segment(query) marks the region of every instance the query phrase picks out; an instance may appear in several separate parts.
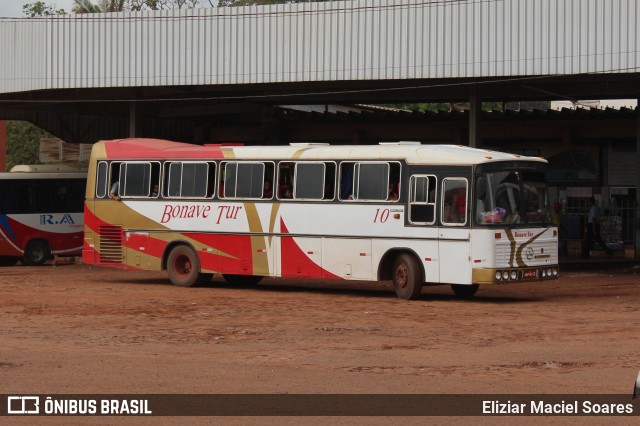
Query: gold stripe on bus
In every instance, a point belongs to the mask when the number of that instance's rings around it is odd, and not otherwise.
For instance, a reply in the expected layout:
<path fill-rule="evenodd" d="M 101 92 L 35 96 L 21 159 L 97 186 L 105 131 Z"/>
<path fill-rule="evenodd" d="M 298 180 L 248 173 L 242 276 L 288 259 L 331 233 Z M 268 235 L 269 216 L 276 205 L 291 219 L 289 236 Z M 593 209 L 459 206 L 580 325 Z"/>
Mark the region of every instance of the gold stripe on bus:
<path fill-rule="evenodd" d="M 522 258 L 522 252 L 524 248 L 533 242 L 539 237 L 546 232 L 549 228 L 543 230 L 538 234 L 534 236 L 518 248 L 516 254 L 516 258 L 518 262 L 518 267 L 523 267 L 527 266 L 523 259 Z"/>
<path fill-rule="evenodd" d="M 534 236 L 518 247 L 516 247 L 516 241 L 511 229 L 506 229 L 505 232 L 510 242 L 509 267 L 515 267 L 514 262 L 517 263 L 517 267 L 526 267 L 527 265 L 524 261 L 522 257 L 522 253 L 525 247 L 529 245 L 547 231 L 549 228 L 542 230 L 539 234 Z"/>
<path fill-rule="evenodd" d="M 277 218 L 278 212 L 280 205 L 280 203 L 273 203 L 271 213 L 269 225 L 269 234 L 271 234 L 269 237 L 269 244 L 271 244 L 275 227 L 275 223 Z"/>
<path fill-rule="evenodd" d="M 510 229 L 505 229 L 505 232 L 509 240 L 510 244 L 509 265 L 510 267 L 514 267 L 514 259 L 516 251 L 516 242 L 514 237 Z"/>
<path fill-rule="evenodd" d="M 147 233 L 155 239 L 169 243 L 178 240 L 182 240 L 191 244 L 196 251 L 205 251 L 209 253 L 237 260 L 238 258 L 230 254 L 217 249 L 194 239 L 190 238 L 179 232 L 173 231 L 141 214 L 127 206 L 124 202 L 120 202 L 109 199 L 102 201 L 96 201 L 95 205 L 99 205 L 100 214 L 98 214 L 88 206 L 89 210 L 100 220 L 114 226 L 121 226 L 122 218 L 126 217 L 127 229 L 135 229 L 131 233 Z M 94 241 L 98 250 L 100 250 L 98 241 Z M 142 231 L 134 231 L 138 229 Z"/>
<path fill-rule="evenodd" d="M 256 275 L 269 275 L 269 266 L 267 248 L 264 236 L 251 236 L 251 245 L 253 269 L 253 273 Z M 250 232 L 255 233 L 263 233 L 260 218 L 255 203 L 246 203 L 244 204 Z"/>
<path fill-rule="evenodd" d="M 308 148 L 303 148 L 296 150 L 292 156 L 292 158 L 297 159 L 301 158 L 305 151 L 310 149 L 310 147 L 306 147 Z"/>
<path fill-rule="evenodd" d="M 224 147 L 220 149 L 222 153 L 224 158 L 227 159 L 235 159 L 236 157 L 235 153 L 233 149 L 234 148 Z"/>

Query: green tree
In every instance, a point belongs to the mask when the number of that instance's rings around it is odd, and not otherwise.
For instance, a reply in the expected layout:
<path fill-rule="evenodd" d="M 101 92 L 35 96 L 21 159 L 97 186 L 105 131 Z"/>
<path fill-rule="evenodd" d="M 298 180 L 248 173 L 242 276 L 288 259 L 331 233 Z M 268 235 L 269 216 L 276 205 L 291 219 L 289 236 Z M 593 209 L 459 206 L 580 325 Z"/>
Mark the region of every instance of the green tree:
<path fill-rule="evenodd" d="M 30 123 L 22 121 L 9 121 L 7 127 L 7 169 L 19 164 L 39 164 L 39 151 L 40 139 L 46 137 L 51 137 L 51 135 L 45 131 Z"/>
<path fill-rule="evenodd" d="M 124 10 L 125 4 L 125 0 L 102 0 L 97 3 L 93 3 L 89 0 L 74 0 L 74 4 L 72 10 L 73 13 L 78 14 L 94 13 L 111 12 L 119 12 Z"/>
<path fill-rule="evenodd" d="M 60 9 L 56 10 L 54 5 L 47 4 L 42 1 L 36 1 L 36 2 L 23 5 L 22 11 L 24 16 L 31 18 L 35 17 L 48 16 L 62 14 L 66 14 L 65 9 Z"/>
<path fill-rule="evenodd" d="M 148 10 L 186 9 L 194 8 L 198 6 L 201 0 L 128 0 L 128 8 L 133 11 Z"/>

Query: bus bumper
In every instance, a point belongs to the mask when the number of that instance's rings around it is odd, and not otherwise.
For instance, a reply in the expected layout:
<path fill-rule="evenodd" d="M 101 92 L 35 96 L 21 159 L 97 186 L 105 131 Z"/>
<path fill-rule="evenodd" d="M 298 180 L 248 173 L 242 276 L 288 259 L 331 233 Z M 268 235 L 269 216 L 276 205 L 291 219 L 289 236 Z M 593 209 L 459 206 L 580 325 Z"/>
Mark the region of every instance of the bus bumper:
<path fill-rule="evenodd" d="M 507 284 L 517 282 L 531 282 L 557 279 L 559 276 L 559 269 L 558 265 L 546 265 L 544 266 L 535 266 L 520 268 L 477 268 L 472 270 L 472 284 Z"/>

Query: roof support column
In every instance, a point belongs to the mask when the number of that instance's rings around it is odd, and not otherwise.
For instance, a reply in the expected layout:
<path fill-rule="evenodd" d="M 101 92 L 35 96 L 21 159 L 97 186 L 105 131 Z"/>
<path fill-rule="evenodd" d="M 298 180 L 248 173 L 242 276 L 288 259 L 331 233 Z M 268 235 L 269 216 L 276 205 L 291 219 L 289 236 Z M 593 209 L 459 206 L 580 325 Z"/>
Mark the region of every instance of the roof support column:
<path fill-rule="evenodd" d="M 4 172 L 6 168 L 7 152 L 7 121 L 0 120 L 0 172 Z"/>
<path fill-rule="evenodd" d="M 129 134 L 128 136 L 132 138 L 136 137 L 137 121 L 137 107 L 136 102 L 132 101 L 129 104 Z"/>
<path fill-rule="evenodd" d="M 476 85 L 472 84 L 470 87 L 470 98 L 469 121 L 469 147 L 477 147 L 480 141 L 479 134 L 479 123 L 481 108 L 481 103 L 478 97 L 477 92 Z"/>
<path fill-rule="evenodd" d="M 640 258 L 640 97 L 638 97 L 638 102 L 636 108 L 636 174 L 635 207 L 635 256 Z"/>

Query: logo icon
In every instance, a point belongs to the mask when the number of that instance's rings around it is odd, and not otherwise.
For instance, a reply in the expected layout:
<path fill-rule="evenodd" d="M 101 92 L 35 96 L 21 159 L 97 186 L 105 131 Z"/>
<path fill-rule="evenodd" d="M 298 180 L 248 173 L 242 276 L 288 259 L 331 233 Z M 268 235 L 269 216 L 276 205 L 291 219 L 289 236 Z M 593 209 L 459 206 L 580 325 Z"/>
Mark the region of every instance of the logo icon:
<path fill-rule="evenodd" d="M 39 414 L 39 396 L 7 396 L 7 414 Z"/>
<path fill-rule="evenodd" d="M 534 251 L 533 248 L 529 247 L 526 250 L 526 258 L 529 260 L 533 259 L 534 255 Z"/>

